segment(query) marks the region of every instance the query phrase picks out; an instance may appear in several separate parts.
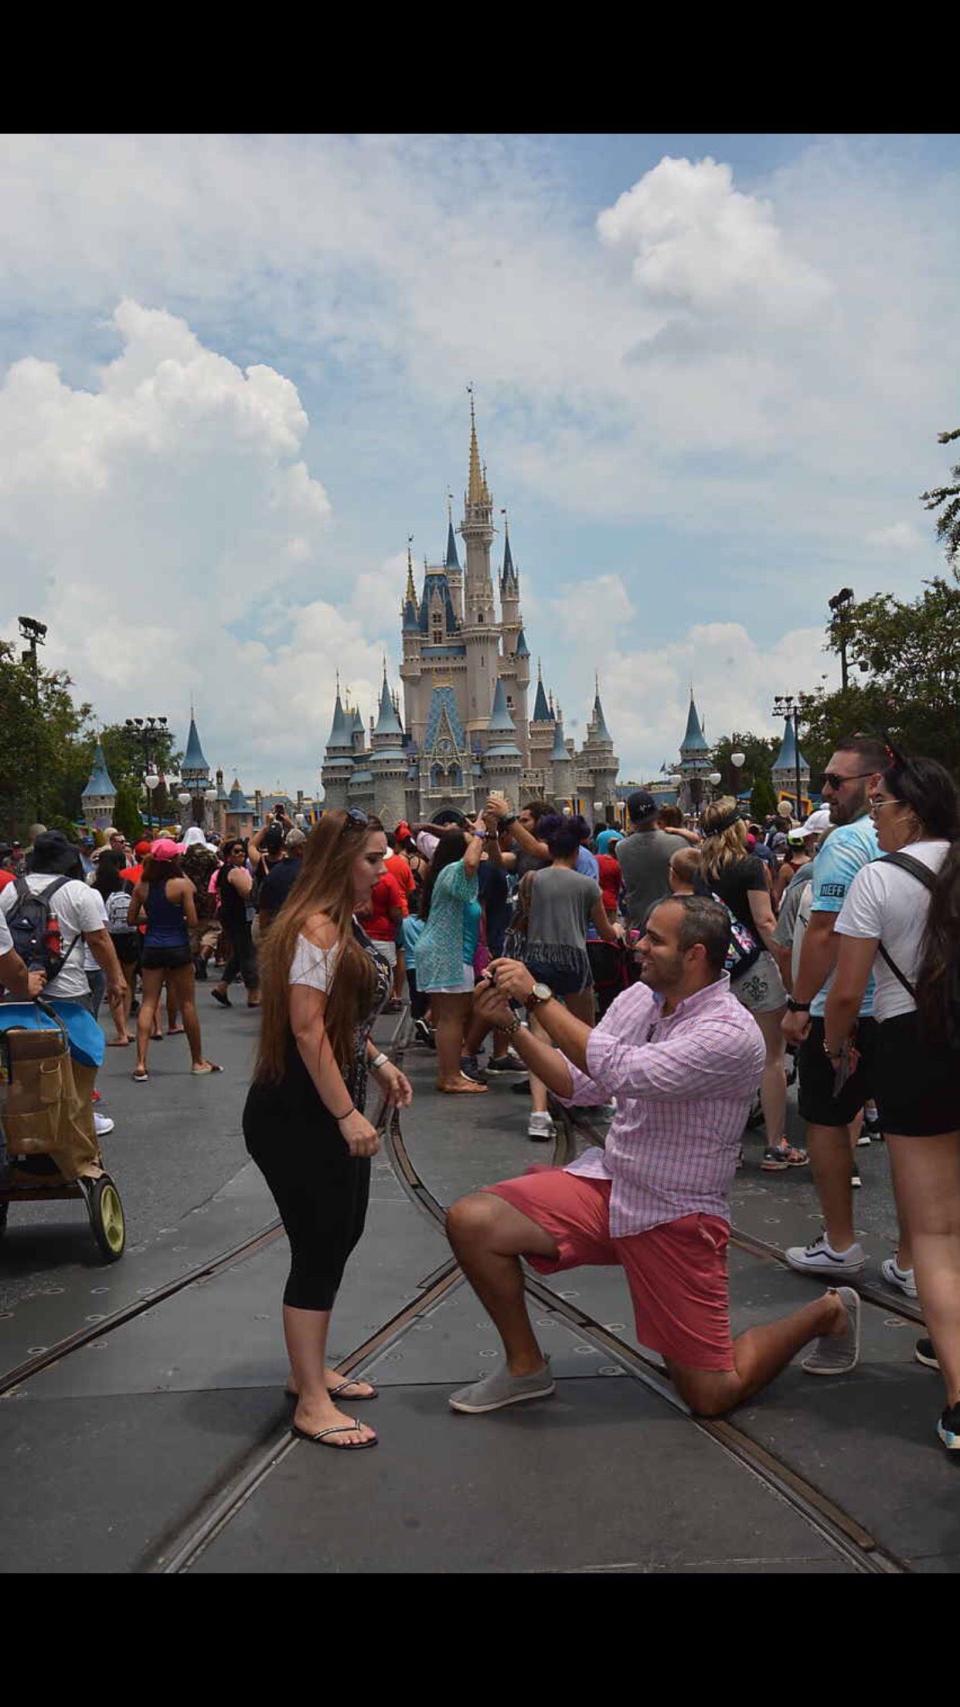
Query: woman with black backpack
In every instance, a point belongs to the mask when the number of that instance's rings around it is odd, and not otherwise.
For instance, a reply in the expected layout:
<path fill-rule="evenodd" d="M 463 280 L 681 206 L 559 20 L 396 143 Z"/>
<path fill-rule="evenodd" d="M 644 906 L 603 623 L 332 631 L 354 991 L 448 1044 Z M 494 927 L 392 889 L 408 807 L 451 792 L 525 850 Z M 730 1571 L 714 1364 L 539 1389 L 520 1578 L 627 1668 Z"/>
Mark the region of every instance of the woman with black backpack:
<path fill-rule="evenodd" d="M 740 950 L 752 937 L 754 946 L 731 971 L 731 991 L 752 1014 L 763 1035 L 767 1055 L 759 1093 L 766 1134 L 766 1145 L 761 1163 L 763 1171 L 778 1171 L 808 1163 L 807 1152 L 789 1145 L 785 1136 L 786 1104 L 786 1077 L 781 1022 L 786 1009 L 786 992 L 777 965 L 775 935 L 776 921 L 762 861 L 748 849 L 747 830 L 733 797 L 723 797 L 705 806 L 700 819 L 704 839 L 700 849 L 700 868 L 693 885 L 696 892 L 719 899 L 749 935 L 737 943 Z"/>
<path fill-rule="evenodd" d="M 877 981 L 873 1013 L 879 1025 L 875 1095 L 889 1151 L 901 1230 L 899 1252 L 881 1266 L 889 1284 L 918 1294 L 931 1339 L 918 1342 L 917 1360 L 942 1369 L 947 1405 L 938 1423 L 938 1436 L 949 1451 L 960 1451 L 960 797 L 952 777 L 938 762 L 924 758 L 906 759 L 893 755 L 869 804 L 883 855 L 856 872 L 835 925 L 839 948 L 836 971 L 826 1003 L 824 1049 L 841 1074 L 855 1063 L 850 1041 L 863 994 L 872 975 Z"/>

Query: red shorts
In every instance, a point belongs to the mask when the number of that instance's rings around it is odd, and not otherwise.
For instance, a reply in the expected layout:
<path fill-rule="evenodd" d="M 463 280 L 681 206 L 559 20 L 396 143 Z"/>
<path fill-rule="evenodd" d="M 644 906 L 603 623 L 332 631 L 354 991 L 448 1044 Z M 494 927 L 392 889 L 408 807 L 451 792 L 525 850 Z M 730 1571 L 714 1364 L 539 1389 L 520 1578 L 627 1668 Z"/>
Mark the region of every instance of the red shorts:
<path fill-rule="evenodd" d="M 702 1371 L 729 1371 L 735 1368 L 730 1334 L 726 1253 L 730 1227 L 715 1215 L 694 1213 L 631 1236 L 614 1239 L 609 1230 L 610 1181 L 569 1173 L 560 1169 L 538 1169 L 532 1173 L 484 1188 L 505 1200 L 552 1236 L 559 1250 L 557 1260 L 525 1253 L 525 1260 L 540 1273 L 549 1274 L 582 1265 L 623 1267 L 628 1281 L 639 1343 L 660 1353 L 667 1361 Z"/>

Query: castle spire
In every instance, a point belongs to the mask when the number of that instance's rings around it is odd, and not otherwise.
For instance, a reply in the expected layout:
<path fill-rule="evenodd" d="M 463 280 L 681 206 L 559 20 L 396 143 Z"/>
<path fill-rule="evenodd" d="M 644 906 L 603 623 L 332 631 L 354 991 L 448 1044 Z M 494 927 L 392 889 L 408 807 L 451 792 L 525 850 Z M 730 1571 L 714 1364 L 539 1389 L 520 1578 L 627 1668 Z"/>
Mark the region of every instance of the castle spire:
<path fill-rule="evenodd" d="M 448 492 L 448 532 L 445 567 L 449 570 L 459 571 L 460 567 L 452 518 L 452 497 Z"/>
<path fill-rule="evenodd" d="M 408 564 L 407 581 L 405 595 L 405 603 L 411 603 L 416 611 L 417 607 L 417 599 L 413 575 L 411 546 L 413 536 L 408 536 L 408 547 L 407 552 Z"/>
<path fill-rule="evenodd" d="M 467 499 L 469 505 L 481 505 L 490 501 L 481 465 L 476 430 L 473 390 L 472 383 L 468 388 L 470 399 L 471 433 L 470 442 Z"/>

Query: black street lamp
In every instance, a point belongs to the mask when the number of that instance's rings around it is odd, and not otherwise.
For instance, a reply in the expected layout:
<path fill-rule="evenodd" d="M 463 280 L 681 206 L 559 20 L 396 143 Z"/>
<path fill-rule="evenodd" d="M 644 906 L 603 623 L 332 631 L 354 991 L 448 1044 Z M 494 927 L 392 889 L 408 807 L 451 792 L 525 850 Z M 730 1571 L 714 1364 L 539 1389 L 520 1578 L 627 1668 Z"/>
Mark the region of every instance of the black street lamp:
<path fill-rule="evenodd" d="M 148 806 L 147 819 L 147 828 L 152 829 L 152 794 L 160 782 L 155 767 L 151 764 L 150 749 L 157 737 L 166 733 L 167 718 L 163 716 L 149 716 L 145 718 L 137 717 L 125 719 L 125 727 L 132 738 L 142 743 L 144 760 L 144 785 L 147 791 Z"/>
<path fill-rule="evenodd" d="M 27 648 L 21 655 L 21 662 L 32 669 L 33 695 L 35 719 L 39 720 L 39 669 L 37 647 L 45 643 L 47 626 L 38 620 L 22 615 L 18 619 L 21 638 L 27 642 Z M 33 749 L 33 787 L 35 820 L 39 822 L 40 806 L 40 779 L 39 728 L 35 722 Z"/>
<path fill-rule="evenodd" d="M 796 813 L 798 822 L 801 818 L 801 779 L 799 729 L 800 720 L 815 702 L 815 696 L 802 693 L 795 695 L 779 695 L 775 697 L 773 715 L 778 718 L 782 717 L 793 724 L 795 752 Z"/>
<path fill-rule="evenodd" d="M 827 602 L 833 614 L 831 625 L 840 648 L 842 689 L 846 692 L 848 684 L 848 672 L 847 647 L 855 600 L 853 590 L 848 587 L 842 589 Z"/>

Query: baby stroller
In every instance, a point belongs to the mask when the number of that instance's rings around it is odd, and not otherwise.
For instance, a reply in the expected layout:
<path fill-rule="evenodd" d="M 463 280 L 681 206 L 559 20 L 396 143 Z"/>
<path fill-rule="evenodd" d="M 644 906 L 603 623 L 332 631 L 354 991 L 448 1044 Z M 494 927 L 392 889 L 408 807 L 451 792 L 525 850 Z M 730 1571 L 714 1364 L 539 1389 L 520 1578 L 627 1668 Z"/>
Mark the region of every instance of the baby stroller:
<path fill-rule="evenodd" d="M 96 1243 L 104 1262 L 113 1263 L 122 1256 L 125 1245 L 124 1211 L 117 1186 L 105 1170 L 92 1177 L 90 1167 L 103 1168 L 93 1125 L 91 1097 L 93 1071 L 73 1062 L 67 1030 L 53 1007 L 39 1000 L 34 1006 L 52 1023 L 39 1029 L 16 1024 L 18 1003 L 0 1008 L 5 1025 L 0 1030 L 0 1084 L 3 1092 L 0 1119 L 0 1236 L 5 1232 L 10 1203 L 82 1199 Z"/>

